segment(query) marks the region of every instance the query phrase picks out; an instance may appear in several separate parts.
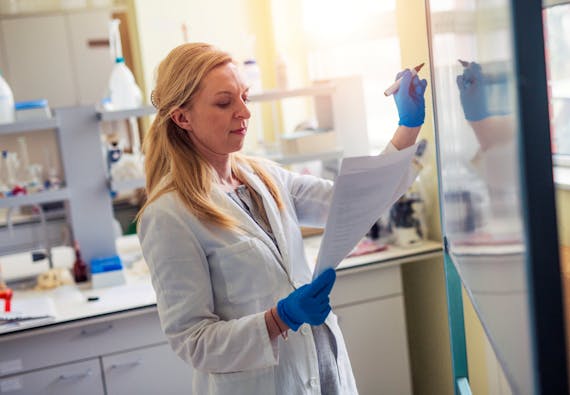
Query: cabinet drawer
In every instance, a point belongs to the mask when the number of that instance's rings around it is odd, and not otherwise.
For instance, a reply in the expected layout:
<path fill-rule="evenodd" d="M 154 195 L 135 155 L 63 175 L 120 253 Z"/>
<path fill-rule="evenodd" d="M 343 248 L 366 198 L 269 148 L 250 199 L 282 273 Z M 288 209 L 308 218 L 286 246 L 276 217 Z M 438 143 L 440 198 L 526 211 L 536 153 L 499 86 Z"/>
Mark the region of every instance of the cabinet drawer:
<path fill-rule="evenodd" d="M 64 395 L 74 395 L 78 394 L 87 395 L 103 395 L 104 391 L 101 372 L 98 359 L 93 359 L 87 361 L 59 366 L 54 368 L 50 368 L 19 375 L 16 375 L 0 379 L 0 394 L 21 395 L 51 394 Z"/>
<path fill-rule="evenodd" d="M 162 332 L 156 311 L 143 314 L 118 318 L 109 317 L 106 321 L 99 320 L 87 321 L 85 325 L 12 339 L 0 340 L 0 377 L 17 373 L 72 361 L 91 358 L 120 351 L 132 349 L 165 342 L 166 338 Z"/>
<path fill-rule="evenodd" d="M 152 395 L 164 393 L 179 394 L 191 394 L 192 382 L 192 367 L 177 357 L 168 344 L 164 344 L 137 350 L 103 357 L 102 362 L 106 385 L 108 395 L 135 394 L 141 395 L 146 394 Z"/>
<path fill-rule="evenodd" d="M 339 275 L 331 293 L 331 306 L 336 307 L 386 297 L 401 295 L 403 291 L 401 276 L 401 270 L 400 265 L 384 267 L 377 265 L 373 267 L 356 268 L 343 270 Z"/>

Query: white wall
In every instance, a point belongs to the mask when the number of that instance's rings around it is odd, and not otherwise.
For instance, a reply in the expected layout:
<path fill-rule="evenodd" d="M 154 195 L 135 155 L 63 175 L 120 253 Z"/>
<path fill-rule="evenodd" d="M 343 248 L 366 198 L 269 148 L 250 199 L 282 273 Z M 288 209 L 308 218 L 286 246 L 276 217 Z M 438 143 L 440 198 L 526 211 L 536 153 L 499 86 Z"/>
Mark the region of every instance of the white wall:
<path fill-rule="evenodd" d="M 186 23 L 189 41 L 201 41 L 210 43 L 230 52 L 238 59 L 247 55 L 247 38 L 253 31 L 247 0 L 217 1 L 189 0 L 170 0 L 166 2 L 153 0 L 135 0 L 134 9 L 139 36 L 140 51 L 145 90 L 150 93 L 154 85 L 154 72 L 159 63 L 167 54 L 170 50 L 184 42 L 182 25 Z"/>

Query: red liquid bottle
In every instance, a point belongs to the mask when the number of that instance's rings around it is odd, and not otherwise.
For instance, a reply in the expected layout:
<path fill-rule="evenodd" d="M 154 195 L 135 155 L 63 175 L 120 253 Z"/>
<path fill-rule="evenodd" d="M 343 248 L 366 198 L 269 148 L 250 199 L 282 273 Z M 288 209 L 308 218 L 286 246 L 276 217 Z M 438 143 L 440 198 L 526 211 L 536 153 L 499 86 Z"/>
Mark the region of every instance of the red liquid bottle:
<path fill-rule="evenodd" d="M 86 263 L 82 260 L 78 242 L 76 240 L 74 246 L 76 259 L 73 266 L 73 274 L 75 282 L 78 283 L 87 281 L 87 267 Z"/>

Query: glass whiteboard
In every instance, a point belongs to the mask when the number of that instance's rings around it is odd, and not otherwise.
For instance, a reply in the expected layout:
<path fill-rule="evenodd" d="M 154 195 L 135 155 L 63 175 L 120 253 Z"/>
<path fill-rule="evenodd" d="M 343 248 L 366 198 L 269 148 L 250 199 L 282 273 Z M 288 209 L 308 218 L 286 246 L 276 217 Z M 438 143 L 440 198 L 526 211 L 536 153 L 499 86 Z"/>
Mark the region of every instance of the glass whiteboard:
<path fill-rule="evenodd" d="M 438 161 L 443 230 L 447 253 L 454 264 L 514 394 L 533 394 L 538 386 L 534 331 L 535 311 L 531 309 L 534 296 L 528 286 L 534 282 L 529 267 L 529 248 L 526 210 L 530 207 L 524 201 L 528 186 L 520 184 L 528 175 L 521 174 L 522 126 L 519 105 L 520 71 L 517 62 L 515 36 L 516 28 L 512 18 L 512 2 L 507 0 L 430 0 L 427 6 Z"/>

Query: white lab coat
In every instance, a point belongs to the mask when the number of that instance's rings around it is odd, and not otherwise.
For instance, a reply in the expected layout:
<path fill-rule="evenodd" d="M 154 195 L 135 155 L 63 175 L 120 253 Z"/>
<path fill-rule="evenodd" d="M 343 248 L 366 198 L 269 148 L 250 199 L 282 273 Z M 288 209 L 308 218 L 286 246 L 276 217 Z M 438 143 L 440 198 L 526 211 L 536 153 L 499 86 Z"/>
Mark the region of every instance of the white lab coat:
<path fill-rule="evenodd" d="M 312 274 L 307 262 L 299 226 L 323 227 L 325 223 L 332 193 L 332 182 L 314 177 L 293 173 L 272 165 L 270 171 L 279 187 L 285 208 L 280 212 L 261 180 L 248 169 L 245 173 L 248 181 L 262 197 L 270 224 L 280 250 L 263 231 L 223 190 L 215 187 L 211 198 L 239 221 L 241 232 L 225 230 L 198 221 L 184 206 L 174 193 L 165 194 L 146 208 L 141 220 L 139 234 L 144 256 L 150 270 L 162 326 L 173 349 L 180 357 L 194 367 L 193 384 L 194 394 L 264 394 L 320 394 L 319 372 L 315 345 L 311 329 L 306 323 L 296 332 L 289 331 L 288 341 L 278 338 L 270 341 L 263 314 L 293 290 L 292 283 L 297 287 L 311 281 Z M 337 362 L 343 394 L 358 394 L 344 341 L 335 316 L 332 312 L 325 321 L 336 339 L 338 354 Z"/>

